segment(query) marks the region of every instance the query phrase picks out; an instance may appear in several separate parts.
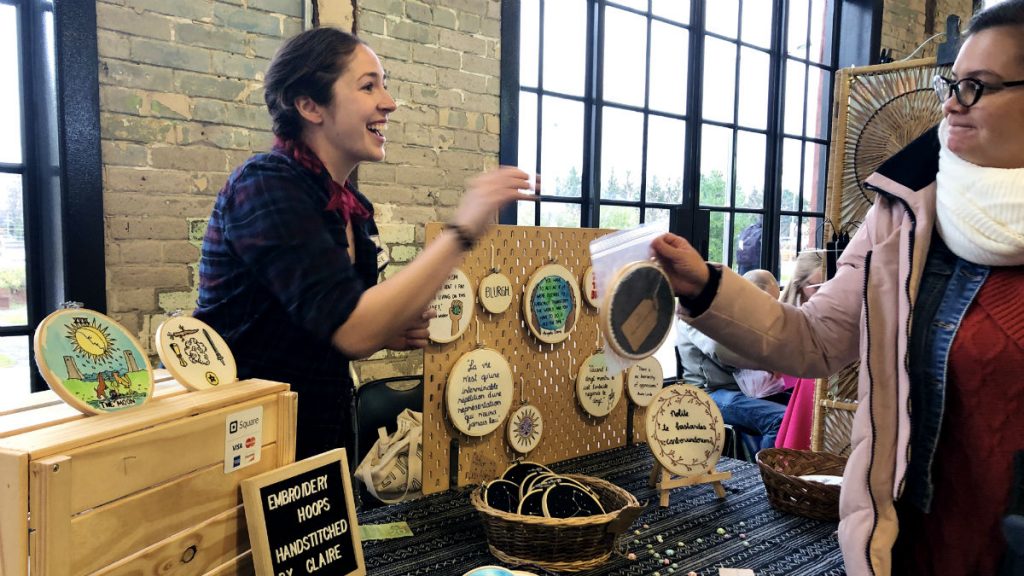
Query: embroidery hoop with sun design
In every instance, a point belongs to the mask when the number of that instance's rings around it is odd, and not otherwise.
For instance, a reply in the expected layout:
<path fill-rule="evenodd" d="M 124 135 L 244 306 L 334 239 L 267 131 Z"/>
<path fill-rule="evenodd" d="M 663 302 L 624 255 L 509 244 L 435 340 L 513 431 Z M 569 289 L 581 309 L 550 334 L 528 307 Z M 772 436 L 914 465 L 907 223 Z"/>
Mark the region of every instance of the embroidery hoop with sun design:
<path fill-rule="evenodd" d="M 141 405 L 152 399 L 154 383 L 151 364 L 138 341 L 120 324 L 103 314 L 68 303 L 66 307 L 50 314 L 40 323 L 33 340 L 34 355 L 41 374 L 51 390 L 73 407 L 86 414 L 99 414 L 118 411 Z"/>

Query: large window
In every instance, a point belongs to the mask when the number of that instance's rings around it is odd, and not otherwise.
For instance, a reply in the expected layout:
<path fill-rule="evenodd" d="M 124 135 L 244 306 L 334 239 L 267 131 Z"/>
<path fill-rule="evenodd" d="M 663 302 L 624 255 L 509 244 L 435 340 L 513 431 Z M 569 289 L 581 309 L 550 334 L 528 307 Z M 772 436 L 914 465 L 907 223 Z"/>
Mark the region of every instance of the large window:
<path fill-rule="evenodd" d="M 541 203 L 524 202 L 502 216 L 507 224 L 622 228 L 657 220 L 668 220 L 672 209 L 684 208 L 683 214 L 709 213 L 708 258 L 739 268 L 740 247 L 756 243 L 744 230 L 757 222 L 762 223 L 761 242 L 752 266 L 772 269 L 785 283 L 799 250 L 820 248 L 823 224 L 832 80 L 837 52 L 833 40 L 835 13 L 833 0 L 695 0 L 521 0 L 504 3 L 502 71 L 502 159 L 543 175 Z"/>
<path fill-rule="evenodd" d="M 36 371 L 31 353 L 34 328 L 64 300 L 79 300 L 92 309 L 105 310 L 105 294 L 99 140 L 95 2 L 91 0 L 0 0 L 0 78 L 0 89 L 0 183 L 0 384 L 5 398 L 45 388 Z"/>

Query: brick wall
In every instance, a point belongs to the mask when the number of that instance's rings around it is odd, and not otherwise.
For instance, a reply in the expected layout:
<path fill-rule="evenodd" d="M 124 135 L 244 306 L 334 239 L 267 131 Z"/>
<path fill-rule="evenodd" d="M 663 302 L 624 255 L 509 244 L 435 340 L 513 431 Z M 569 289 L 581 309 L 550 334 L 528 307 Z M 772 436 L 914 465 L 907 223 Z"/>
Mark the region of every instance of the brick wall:
<path fill-rule="evenodd" d="M 881 42 L 882 48 L 892 48 L 894 59 L 898 60 L 908 56 L 927 39 L 934 34 L 945 31 L 947 16 L 954 14 L 961 17 L 961 29 L 965 29 L 973 11 L 973 0 L 936 0 L 935 15 L 929 33 L 926 28 L 926 0 L 886 0 L 885 4 Z M 938 45 L 944 38 L 940 36 L 919 51 L 916 57 L 934 56 Z"/>
<path fill-rule="evenodd" d="M 193 308 L 198 244 L 215 195 L 231 170 L 256 150 L 266 150 L 272 141 L 261 89 L 262 74 L 283 38 L 301 31 L 302 0 L 213 1 L 209 0 L 99 0 L 97 6 L 102 149 L 104 168 L 104 201 L 108 295 L 107 304 L 111 315 L 137 334 L 150 351 L 153 329 L 170 311 Z"/>

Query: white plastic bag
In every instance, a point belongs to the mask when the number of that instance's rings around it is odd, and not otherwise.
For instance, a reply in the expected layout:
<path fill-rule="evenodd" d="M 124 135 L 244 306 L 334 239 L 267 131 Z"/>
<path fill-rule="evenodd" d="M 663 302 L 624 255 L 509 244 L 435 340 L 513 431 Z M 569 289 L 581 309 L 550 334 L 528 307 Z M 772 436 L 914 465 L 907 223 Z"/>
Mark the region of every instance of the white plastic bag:
<path fill-rule="evenodd" d="M 732 373 L 741 391 L 747 396 L 753 398 L 764 398 L 781 392 L 785 390 L 785 381 L 783 377 L 771 372 L 760 370 L 744 369 L 740 369 Z"/>

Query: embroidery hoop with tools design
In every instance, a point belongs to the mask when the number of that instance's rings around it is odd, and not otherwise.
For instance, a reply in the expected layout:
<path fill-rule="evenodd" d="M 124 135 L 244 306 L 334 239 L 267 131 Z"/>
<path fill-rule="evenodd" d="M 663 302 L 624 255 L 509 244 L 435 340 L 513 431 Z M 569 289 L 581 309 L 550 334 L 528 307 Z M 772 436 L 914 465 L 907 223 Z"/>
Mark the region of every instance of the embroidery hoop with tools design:
<path fill-rule="evenodd" d="M 196 318 L 177 314 L 172 316 L 160 324 L 156 331 L 154 339 L 158 355 L 164 366 L 177 381 L 186 388 L 194 391 L 217 387 L 237 381 L 237 366 L 232 353 L 225 341 L 213 328 Z"/>

